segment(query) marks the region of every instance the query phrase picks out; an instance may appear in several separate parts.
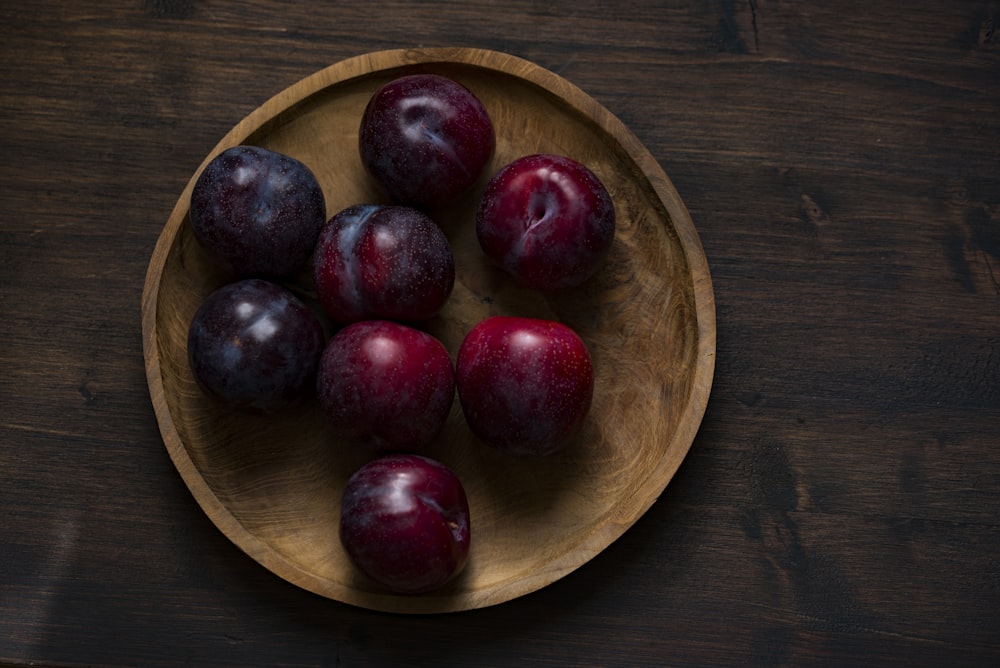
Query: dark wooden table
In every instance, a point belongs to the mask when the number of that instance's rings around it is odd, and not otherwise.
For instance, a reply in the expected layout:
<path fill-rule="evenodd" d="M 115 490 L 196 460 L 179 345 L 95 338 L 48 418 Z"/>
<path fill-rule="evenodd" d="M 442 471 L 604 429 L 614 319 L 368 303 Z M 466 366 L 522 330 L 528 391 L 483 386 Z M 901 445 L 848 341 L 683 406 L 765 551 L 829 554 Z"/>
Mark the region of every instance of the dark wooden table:
<path fill-rule="evenodd" d="M 1000 665 L 1000 3 L 991 0 L 886 2 L 657 1 L 312 3 L 145 0 L 80 3 L 41 0 L 0 4 L 0 463 L 0 662 L 30 665 L 601 666 L 678 665 Z M 530 59 L 579 85 L 625 122 L 660 162 L 690 209 L 712 269 L 718 316 L 717 372 L 706 417 L 689 455 L 666 492 L 630 531 L 582 569 L 538 592 L 497 607 L 445 616 L 395 616 L 357 609 L 296 589 L 239 552 L 209 521 L 179 478 L 164 448 L 148 395 L 141 347 L 140 298 L 149 255 L 175 201 L 205 154 L 245 114 L 297 80 L 344 58 L 385 48 L 449 45 L 495 49 Z"/>

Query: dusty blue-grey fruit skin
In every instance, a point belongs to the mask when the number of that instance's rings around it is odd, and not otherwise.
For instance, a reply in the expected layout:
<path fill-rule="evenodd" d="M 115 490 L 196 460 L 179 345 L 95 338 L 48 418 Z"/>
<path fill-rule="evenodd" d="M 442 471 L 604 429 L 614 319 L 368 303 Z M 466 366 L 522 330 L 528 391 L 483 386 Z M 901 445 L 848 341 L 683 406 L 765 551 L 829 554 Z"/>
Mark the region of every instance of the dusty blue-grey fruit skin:
<path fill-rule="evenodd" d="M 257 412 L 270 412 L 298 402 L 314 388 L 316 371 L 325 341 L 322 325 L 314 312 L 286 288 L 262 279 L 245 279 L 221 287 L 207 298 L 196 312 L 189 326 L 188 339 L 188 360 L 195 379 L 206 394 L 229 407 Z"/>
<path fill-rule="evenodd" d="M 200 243 L 238 277 L 282 278 L 291 276 L 303 268 L 310 258 L 317 239 L 326 221 L 325 201 L 322 189 L 312 171 L 302 162 L 288 155 L 255 146 L 238 146 L 223 151 L 206 166 L 193 187 L 190 204 L 190 218 L 193 232 Z"/>

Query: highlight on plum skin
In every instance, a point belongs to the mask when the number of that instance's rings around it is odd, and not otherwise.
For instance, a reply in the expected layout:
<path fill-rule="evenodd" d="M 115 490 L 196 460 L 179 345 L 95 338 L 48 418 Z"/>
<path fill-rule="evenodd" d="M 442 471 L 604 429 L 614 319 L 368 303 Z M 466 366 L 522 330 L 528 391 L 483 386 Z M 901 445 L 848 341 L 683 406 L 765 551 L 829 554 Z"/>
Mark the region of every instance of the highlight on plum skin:
<path fill-rule="evenodd" d="M 521 157 L 502 167 L 487 183 L 476 212 L 476 235 L 484 254 L 521 285 L 546 292 L 579 286 L 599 271 L 613 244 L 616 224 L 615 210 L 611 196 L 596 174 L 583 164 L 565 156 L 550 154 L 534 154 Z"/>
<path fill-rule="evenodd" d="M 315 313 L 286 288 L 262 279 L 244 279 L 224 286 L 210 294 L 195 313 L 188 329 L 188 360 L 193 375 L 204 392 L 229 407 L 266 413 L 286 407 L 304 398 L 314 384 L 315 374 L 324 345 L 324 330 Z"/>
<path fill-rule="evenodd" d="M 594 371 L 592 359 L 584 341 L 568 326 L 555 321 L 512 316 L 492 316 L 481 321 L 469 331 L 459 348 L 456 367 L 456 383 L 460 404 L 471 431 L 487 445 L 509 454 L 521 456 L 540 456 L 552 454 L 568 447 L 579 432 L 589 412 L 594 392 Z"/>
<path fill-rule="evenodd" d="M 352 563 L 371 580 L 395 594 L 419 594 L 439 589 L 459 575 L 466 565 L 471 542 L 471 520 L 467 496 L 460 480 L 445 464 L 427 457 L 411 454 L 393 454 L 376 458 L 358 469 L 347 481 L 342 497 L 339 530 L 340 540 Z"/>
<path fill-rule="evenodd" d="M 211 160 L 199 176 L 192 190 L 190 205 L 190 219 L 193 232 L 201 244 L 239 278 L 255 277 L 277 279 L 290 277 L 306 265 L 327 218 L 323 192 L 313 172 L 297 158 L 261 147 L 242 145 L 227 149 Z"/>
<path fill-rule="evenodd" d="M 320 233 L 313 259 L 313 278 L 319 300 L 327 314 L 335 321 L 344 324 L 370 319 L 386 319 L 413 322 L 426 320 L 437 314 L 448 300 L 455 282 L 456 264 L 448 240 L 437 224 L 426 214 L 413 208 L 393 205 L 363 204 L 349 207 L 335 214 Z"/>
<path fill-rule="evenodd" d="M 384 84 L 371 97 L 363 113 L 359 130 L 359 152 L 365 170 L 387 193 L 395 203 L 425 209 L 432 209 L 448 205 L 471 188 L 478 179 L 495 151 L 496 137 L 492 121 L 482 101 L 465 86 L 450 78 L 435 74 L 422 73 L 402 76 Z"/>
<path fill-rule="evenodd" d="M 377 453 L 421 451 L 440 434 L 454 401 L 455 389 L 454 365 L 444 345 L 428 333 L 396 322 L 368 320 L 347 325 L 330 338 L 320 360 L 316 383 L 318 397 L 331 428 L 352 447 L 362 447 Z"/>

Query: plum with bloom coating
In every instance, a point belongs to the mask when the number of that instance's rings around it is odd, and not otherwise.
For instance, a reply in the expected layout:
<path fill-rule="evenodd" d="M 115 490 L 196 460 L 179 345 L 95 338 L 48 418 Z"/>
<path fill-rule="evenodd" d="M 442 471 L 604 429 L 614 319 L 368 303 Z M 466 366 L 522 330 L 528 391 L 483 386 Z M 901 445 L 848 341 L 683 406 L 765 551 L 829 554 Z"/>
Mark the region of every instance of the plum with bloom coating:
<path fill-rule="evenodd" d="M 276 284 L 260 279 L 246 279 L 223 286 L 208 296 L 196 312 L 189 326 L 188 339 L 189 364 L 195 379 L 206 393 L 233 407 L 263 412 L 281 408 L 301 398 L 314 383 L 315 373 L 324 344 L 323 329 L 316 315 L 290 291 Z"/>
<path fill-rule="evenodd" d="M 339 533 L 342 544 L 352 563 L 372 580 L 394 593 L 417 594 L 438 589 L 456 577 L 464 569 L 470 548 L 471 526 L 469 507 L 465 491 L 458 477 L 441 462 L 419 455 L 397 454 L 383 456 L 371 461 L 356 471 L 347 481 L 342 497 Z"/>
<path fill-rule="evenodd" d="M 359 131 L 359 152 L 364 167 L 397 204 L 431 209 L 446 205 L 470 189 L 494 153 L 496 138 L 492 122 L 482 102 L 466 87 L 450 78 L 434 74 L 414 74 L 397 78 L 382 86 L 370 99 L 363 113 Z"/>
<path fill-rule="evenodd" d="M 421 211 L 409 207 L 366 204 L 348 207 L 333 216 L 321 233 L 315 250 L 313 267 L 314 281 L 319 299 L 325 311 L 336 321 L 345 324 L 367 319 L 385 319 L 411 322 L 425 320 L 437 314 L 447 301 L 455 283 L 455 260 L 447 239 L 435 222 Z"/>
<path fill-rule="evenodd" d="M 306 165 L 291 156 L 255 146 L 237 146 L 224 151 L 210 161 L 196 181 L 191 194 L 190 216 L 193 232 L 201 244 L 241 277 L 281 278 L 291 276 L 309 260 L 319 234 L 326 220 L 324 195 L 316 178 Z"/>

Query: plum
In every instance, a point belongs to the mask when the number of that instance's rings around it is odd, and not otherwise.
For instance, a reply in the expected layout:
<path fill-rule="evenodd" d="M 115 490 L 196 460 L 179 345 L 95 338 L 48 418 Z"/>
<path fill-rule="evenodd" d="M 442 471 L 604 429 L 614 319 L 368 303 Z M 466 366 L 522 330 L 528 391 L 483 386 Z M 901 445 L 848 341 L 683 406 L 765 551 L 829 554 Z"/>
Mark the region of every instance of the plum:
<path fill-rule="evenodd" d="M 211 293 L 196 311 L 188 330 L 188 359 L 193 375 L 205 393 L 230 407 L 259 412 L 270 412 L 294 403 L 313 387 L 316 370 L 324 345 L 324 330 L 315 313 L 286 288 L 262 279 L 244 279 L 224 286 Z"/>
<path fill-rule="evenodd" d="M 315 251 L 313 267 L 315 288 L 323 308 L 333 320 L 344 324 L 370 319 L 413 321 L 425 320 L 437 314 L 446 302 L 453 288 L 455 279 L 455 260 L 447 238 L 433 220 L 419 210 L 403 206 L 368 204 L 351 206 L 333 216 L 320 234 Z"/>
<path fill-rule="evenodd" d="M 332 336 L 323 352 L 317 373 L 318 397 L 331 425 L 345 438 L 377 452 L 415 452 L 427 446 L 441 431 L 454 401 L 455 389 L 454 367 L 445 346 L 430 334 L 402 324 L 389 321 L 367 320 L 348 325 Z"/>
<path fill-rule="evenodd" d="M 422 208 L 436 208 L 447 204 L 470 189 L 477 180 L 493 154 L 496 140 L 493 124 L 482 102 L 465 86 L 447 77 L 435 74 L 411 74 L 389 81 L 375 92 L 364 110 L 359 129 L 359 153 L 365 169 L 396 203 Z"/>
<path fill-rule="evenodd" d="M 487 445 L 514 455 L 547 455 L 566 448 L 579 431 L 589 411 L 593 396 L 594 374 L 592 359 L 584 342 L 573 329 L 557 321 L 513 316 L 491 316 L 477 323 L 466 335 L 459 348 L 456 366 L 456 383 L 460 404 L 470 430 Z"/>
<path fill-rule="evenodd" d="M 471 531 L 470 512 L 466 494 L 461 482 L 452 470 L 439 461 L 415 454 L 395 454 L 378 457 L 358 469 L 347 481 L 342 498 L 339 531 L 341 542 L 352 563 L 370 579 L 392 592 L 402 594 L 418 594 L 438 589 L 457 576 L 464 568 L 469 554 Z"/>
<path fill-rule="evenodd" d="M 317 179 L 305 164 L 288 155 L 255 146 L 237 146 L 225 150 L 208 163 L 193 186 L 190 204 L 190 219 L 194 235 L 207 250 L 226 264 L 237 276 L 276 279 L 292 276 L 307 263 L 326 220 L 325 198 Z"/>
<path fill-rule="evenodd" d="M 481 197 L 476 216 L 476 235 L 486 256 L 516 279 L 521 285 L 543 291 L 551 291 L 578 286 L 597 272 L 612 246 L 615 232 L 615 212 L 613 202 L 605 186 L 588 167 L 568 157 L 550 154 L 535 154 L 520 158 L 504 166 L 490 179 Z"/>

